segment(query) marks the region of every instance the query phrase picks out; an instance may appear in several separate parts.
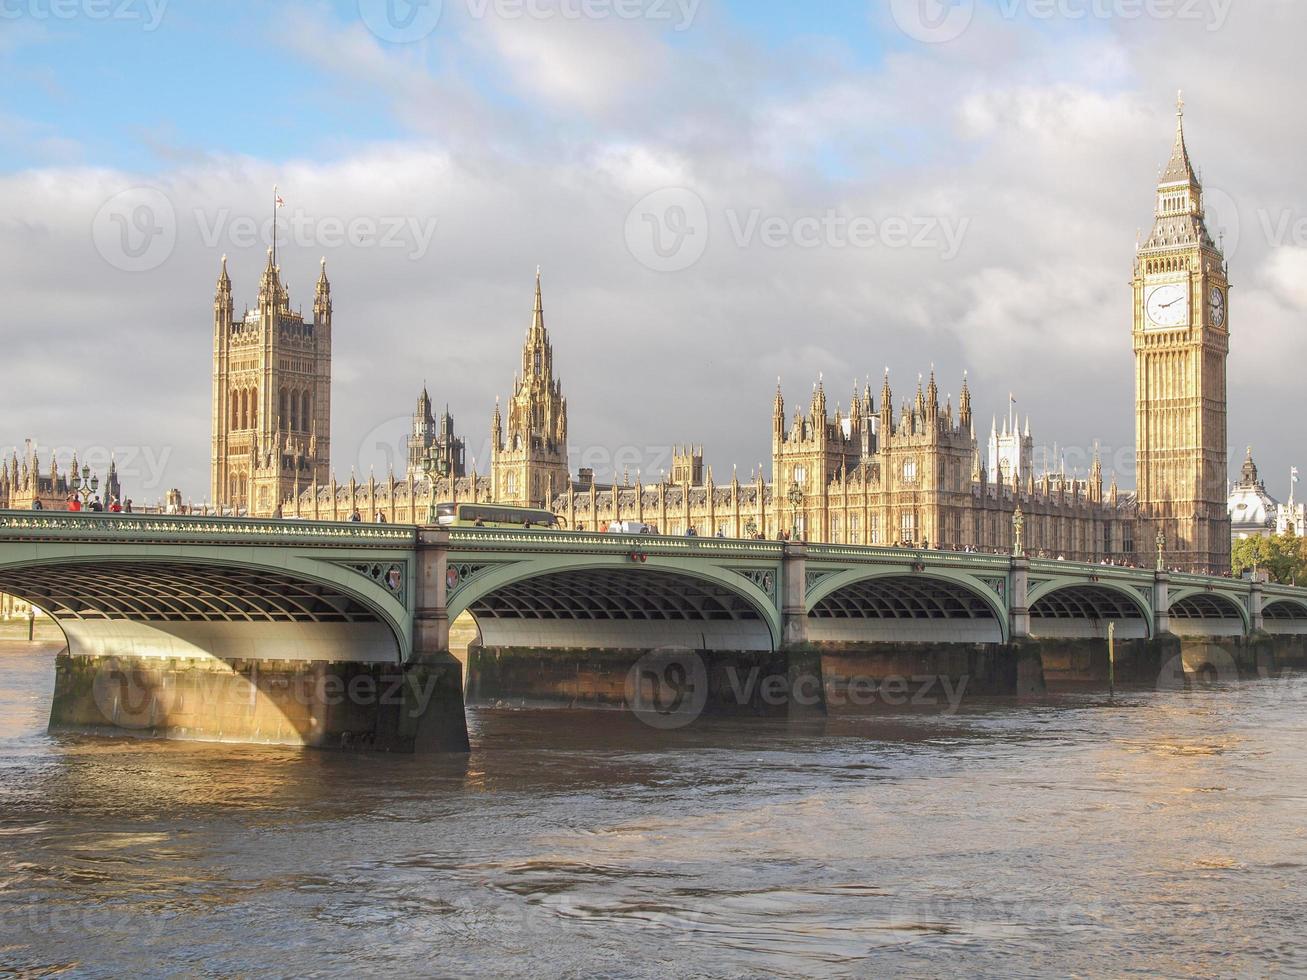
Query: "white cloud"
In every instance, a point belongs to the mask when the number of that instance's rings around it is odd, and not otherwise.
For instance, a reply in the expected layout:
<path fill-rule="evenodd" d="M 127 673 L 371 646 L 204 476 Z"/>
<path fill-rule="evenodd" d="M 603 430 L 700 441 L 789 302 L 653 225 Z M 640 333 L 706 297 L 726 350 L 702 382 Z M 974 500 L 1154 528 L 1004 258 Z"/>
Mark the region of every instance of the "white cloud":
<path fill-rule="evenodd" d="M 1234 17 L 1217 39 L 1167 24 L 1099 25 L 1088 31 L 979 19 L 959 42 L 933 47 L 904 44 L 870 67 L 835 42 L 759 48 L 709 19 L 672 44 L 642 24 L 448 21 L 426 44 L 395 49 L 301 7 L 282 30 L 297 55 L 335 68 L 342 86 L 386 93 L 414 137 L 382 145 L 342 145 L 334 161 L 221 155 L 139 175 L 61 165 L 0 177 L 0 290 L 5 296 L 7 439 L 165 444 L 174 448 L 166 481 L 200 495 L 207 486 L 211 292 L 219 253 L 229 252 L 238 303 L 253 302 L 264 245 L 233 240 L 232 221 L 265 221 L 271 183 L 308 222 L 307 241 L 286 243 L 280 254 L 294 304 L 308 304 L 319 255 L 326 254 L 336 300 L 334 453 L 340 473 L 372 463 L 377 430 L 398 432 L 424 377 L 481 457 L 494 398 L 508 389 L 529 315 L 534 266 L 544 265 L 546 314 L 570 406 L 575 448 L 606 458 L 631 445 L 651 459 L 670 442 L 704 441 L 719 477 L 767 456 L 774 377 L 783 373 L 790 405 L 805 403 L 816 373 L 824 370 L 832 402 L 889 363 L 900 398 L 933 362 L 953 395 L 968 367 L 980 418 L 1001 410 L 1016 389 L 1041 441 L 1122 446 L 1133 442 L 1130 288 L 1135 230 L 1150 221 L 1155 171 L 1170 151 L 1175 88 L 1188 89 L 1190 147 L 1213 187 L 1234 188 L 1243 231 L 1232 265 L 1231 445 L 1256 442 L 1266 472 L 1280 472 L 1305 449 L 1291 419 L 1307 345 L 1300 327 L 1307 302 L 1304 248 L 1272 248 L 1254 215 L 1303 210 L 1296 177 L 1305 137 L 1262 103 L 1271 90 L 1282 109 L 1304 94 L 1292 58 L 1278 58 L 1307 27 L 1307 7 L 1279 4 L 1263 18 Z M 826 213 L 967 223 L 956 258 L 932 248 L 739 246 L 730 227 L 753 211 L 790 223 Z M 105 263 L 91 241 L 92 220 L 106 199 L 137 183 L 160 187 L 178 215 L 176 248 L 158 269 L 128 275 Z M 623 231 L 634 203 L 658 187 L 690 187 L 703 199 L 711 232 L 702 260 L 678 273 L 655 273 L 632 258 Z M 322 223 L 396 218 L 436 221 L 427 249 L 323 243 Z M 1217 79 L 1207 63 L 1218 48 L 1225 68 Z"/>

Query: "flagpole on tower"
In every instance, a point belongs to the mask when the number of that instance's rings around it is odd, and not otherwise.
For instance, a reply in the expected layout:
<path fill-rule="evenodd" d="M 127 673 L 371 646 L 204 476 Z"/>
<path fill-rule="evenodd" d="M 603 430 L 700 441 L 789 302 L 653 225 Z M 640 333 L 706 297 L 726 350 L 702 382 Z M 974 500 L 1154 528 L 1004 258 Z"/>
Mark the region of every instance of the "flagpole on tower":
<path fill-rule="evenodd" d="M 277 237 L 277 210 L 279 199 L 277 191 L 277 185 L 274 183 L 273 194 L 274 200 L 272 218 L 272 266 L 276 268 Z"/>

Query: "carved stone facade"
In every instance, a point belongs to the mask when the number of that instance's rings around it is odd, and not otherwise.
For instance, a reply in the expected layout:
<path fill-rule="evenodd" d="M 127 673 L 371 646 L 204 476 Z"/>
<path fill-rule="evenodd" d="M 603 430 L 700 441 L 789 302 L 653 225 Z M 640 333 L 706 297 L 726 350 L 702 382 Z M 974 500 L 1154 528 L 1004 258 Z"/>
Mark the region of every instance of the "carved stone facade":
<path fill-rule="evenodd" d="M 986 473 L 972 426 L 972 395 L 965 379 L 957 414 L 950 403 L 941 406 L 934 376 L 895 412 L 888 375 L 884 382 L 878 411 L 869 390 L 854 394 L 850 412 L 830 414 L 823 382 L 817 382 L 807 411 L 797 411 L 787 424 L 784 398 L 779 386 L 774 403 L 772 481 L 756 473 L 749 481 L 715 485 L 710 468 L 703 468 L 703 479 L 644 485 L 572 487 L 553 502 L 567 526 L 590 531 L 618 521 L 648 523 L 662 533 L 739 537 L 788 535 L 816 542 L 1005 550 L 1013 548 L 1013 515 L 1019 504 L 1025 517 L 1026 550 L 1078 560 L 1134 559 L 1134 501 L 1119 494 L 1115 485 L 1104 491 L 1101 463 L 1096 460 L 1088 479 L 1069 478 L 1064 474 Z"/>
<path fill-rule="evenodd" d="M 1174 153 L 1159 185 L 1155 228 L 1138 250 L 1134 283 L 1140 497 L 1106 487 L 1097 456 L 1087 476 L 1068 475 L 1060 461 L 1036 474 L 1029 421 L 1020 433 L 1012 411 L 1001 435 L 995 424 L 985 453 L 976 439 L 970 386 L 964 379 L 956 412 L 949 397 L 942 402 L 933 370 L 897 408 L 887 373 L 877 404 L 868 385 L 853 394 L 847 411 L 829 409 L 824 384 L 818 380 L 809 403 L 789 416 L 779 384 L 772 410 L 771 481 L 760 471 L 718 486 L 697 445 L 677 452 L 671 474 L 650 485 L 625 477 L 619 486 L 597 484 L 590 472 L 572 480 L 567 461 L 568 415 L 545 324 L 538 272 L 533 316 L 505 413 L 497 404 L 492 421 L 490 475 L 427 479 L 419 464 L 431 434 L 421 403 L 407 480 L 324 482 L 322 452 L 312 455 L 313 482 L 290 505 L 299 516 L 344 520 L 357 510 L 363 520 L 424 522 L 432 501 L 459 500 L 553 507 L 567 527 L 593 530 L 618 520 L 649 524 L 667 534 L 796 536 L 818 542 L 1011 550 L 1018 506 L 1024 518 L 1023 544 L 1028 553 L 1092 561 L 1108 559 L 1154 564 L 1156 530 L 1166 533 L 1168 566 L 1222 573 L 1229 569 L 1229 525 L 1225 504 L 1227 281 L 1224 259 L 1205 228 L 1202 195 L 1178 123 Z M 284 293 L 270 264 L 261 296 L 267 291 L 277 309 L 285 311 Z M 249 439 L 225 448 L 238 462 L 249 449 Z"/>
<path fill-rule="evenodd" d="M 533 318 L 523 346 L 521 375 L 515 378 L 506 421 L 497 402 L 492 422 L 491 441 L 491 475 L 494 499 L 502 503 L 533 507 L 545 507 L 571 483 L 567 457 L 567 404 L 553 370 L 553 349 L 544 323 L 540 276 L 537 269 Z"/>
<path fill-rule="evenodd" d="M 1221 574 L 1230 570 L 1231 528 L 1227 505 L 1227 362 L 1229 349 L 1228 272 L 1223 254 L 1207 230 L 1202 186 L 1191 163 L 1184 136 L 1183 101 L 1179 102 L 1173 154 L 1158 183 L 1153 232 L 1138 249 L 1134 273 L 1134 349 L 1136 357 L 1136 414 L 1140 535 L 1151 545 L 1159 533 L 1165 542 L 1166 565 L 1186 571 Z"/>
<path fill-rule="evenodd" d="M 466 448 L 464 439 L 456 437 L 453 418 L 447 406 L 438 423 L 433 415 L 432 402 L 424 385 L 413 419 L 412 431 L 408 441 L 408 475 L 421 479 L 429 470 L 436 474 L 461 478 L 466 476 Z"/>
<path fill-rule="evenodd" d="M 72 492 L 69 475 L 61 473 L 55 455 L 51 452 L 48 468 L 42 472 L 35 444 L 29 441 L 21 462 L 16 450 L 8 462 L 0 461 L 0 509 L 30 510 L 39 502 L 43 509 L 66 510 L 68 497 Z M 115 461 L 111 460 L 108 470 L 94 495 L 107 508 L 114 501 L 123 502 L 123 494 Z M 68 473 L 77 474 L 81 466 L 75 453 Z"/>
<path fill-rule="evenodd" d="M 281 511 L 282 504 L 308 485 L 329 480 L 331 405 L 331 296 L 323 259 L 310 320 L 292 308 L 270 249 L 254 309 L 235 317 L 231 282 L 224 255 L 214 301 L 214 342 L 211 499 L 217 512 L 271 517 Z"/>

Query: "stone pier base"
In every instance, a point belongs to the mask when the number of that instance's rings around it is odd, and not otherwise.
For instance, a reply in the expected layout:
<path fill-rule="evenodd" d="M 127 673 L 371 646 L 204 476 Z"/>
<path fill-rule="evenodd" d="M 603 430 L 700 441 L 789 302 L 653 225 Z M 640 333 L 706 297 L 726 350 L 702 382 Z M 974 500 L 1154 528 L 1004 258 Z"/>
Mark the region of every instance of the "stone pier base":
<path fill-rule="evenodd" d="M 1038 696 L 1046 692 L 1036 645 L 871 643 L 863 645 L 804 645 L 777 652 L 594 650 L 471 647 L 468 656 L 468 702 L 473 705 L 623 709 L 695 699 L 695 712 L 707 716 L 751 715 L 801 717 L 848 709 L 919 707 L 927 710 L 956 709 L 967 697 Z"/>
<path fill-rule="evenodd" d="M 316 661 L 186 659 L 62 654 L 56 660 L 56 684 L 49 727 L 51 731 L 396 752 L 435 751 L 467 751 L 468 743 L 463 708 L 460 664 L 448 654 L 426 657 L 409 665 Z"/>

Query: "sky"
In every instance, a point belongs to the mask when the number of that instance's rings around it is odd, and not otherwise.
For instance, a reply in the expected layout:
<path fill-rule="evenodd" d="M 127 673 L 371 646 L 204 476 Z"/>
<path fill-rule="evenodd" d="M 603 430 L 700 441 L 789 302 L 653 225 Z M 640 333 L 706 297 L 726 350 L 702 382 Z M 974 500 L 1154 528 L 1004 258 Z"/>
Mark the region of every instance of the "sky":
<path fill-rule="evenodd" d="M 1232 280 L 1229 441 L 1233 476 L 1250 444 L 1274 496 L 1287 497 L 1290 466 L 1307 464 L 1302 412 L 1307 310 L 1307 77 L 1298 69 L 1307 5 L 1298 0 L 614 0 L 356 0 L 266 3 L 165 0 L 0 0 L 0 449 L 33 441 L 102 464 L 113 451 L 129 495 L 152 502 L 174 486 L 197 503 L 208 496 L 214 281 L 226 253 L 238 308 L 253 304 L 269 238 L 273 184 L 283 198 L 277 251 L 293 304 L 309 310 L 320 258 L 325 258 L 334 296 L 333 466 L 342 481 L 403 468 L 400 446 L 422 384 L 450 411 L 483 472 L 495 399 L 509 394 L 541 266 L 546 320 L 569 407 L 571 464 L 656 479 L 675 444 L 701 443 L 719 481 L 769 465 L 771 403 L 779 376 L 792 413 L 822 378 L 832 407 L 869 379 L 876 397 L 887 366 L 898 402 L 933 368 L 953 401 L 967 372 L 983 439 L 1012 396 L 1040 445 L 1083 473 L 1096 443 L 1123 487 L 1133 487 L 1132 259 L 1136 236 L 1151 225 L 1155 180 L 1172 147 L 1177 91 L 1183 88 L 1188 145 L 1206 186 L 1210 227 L 1223 237 Z"/>

